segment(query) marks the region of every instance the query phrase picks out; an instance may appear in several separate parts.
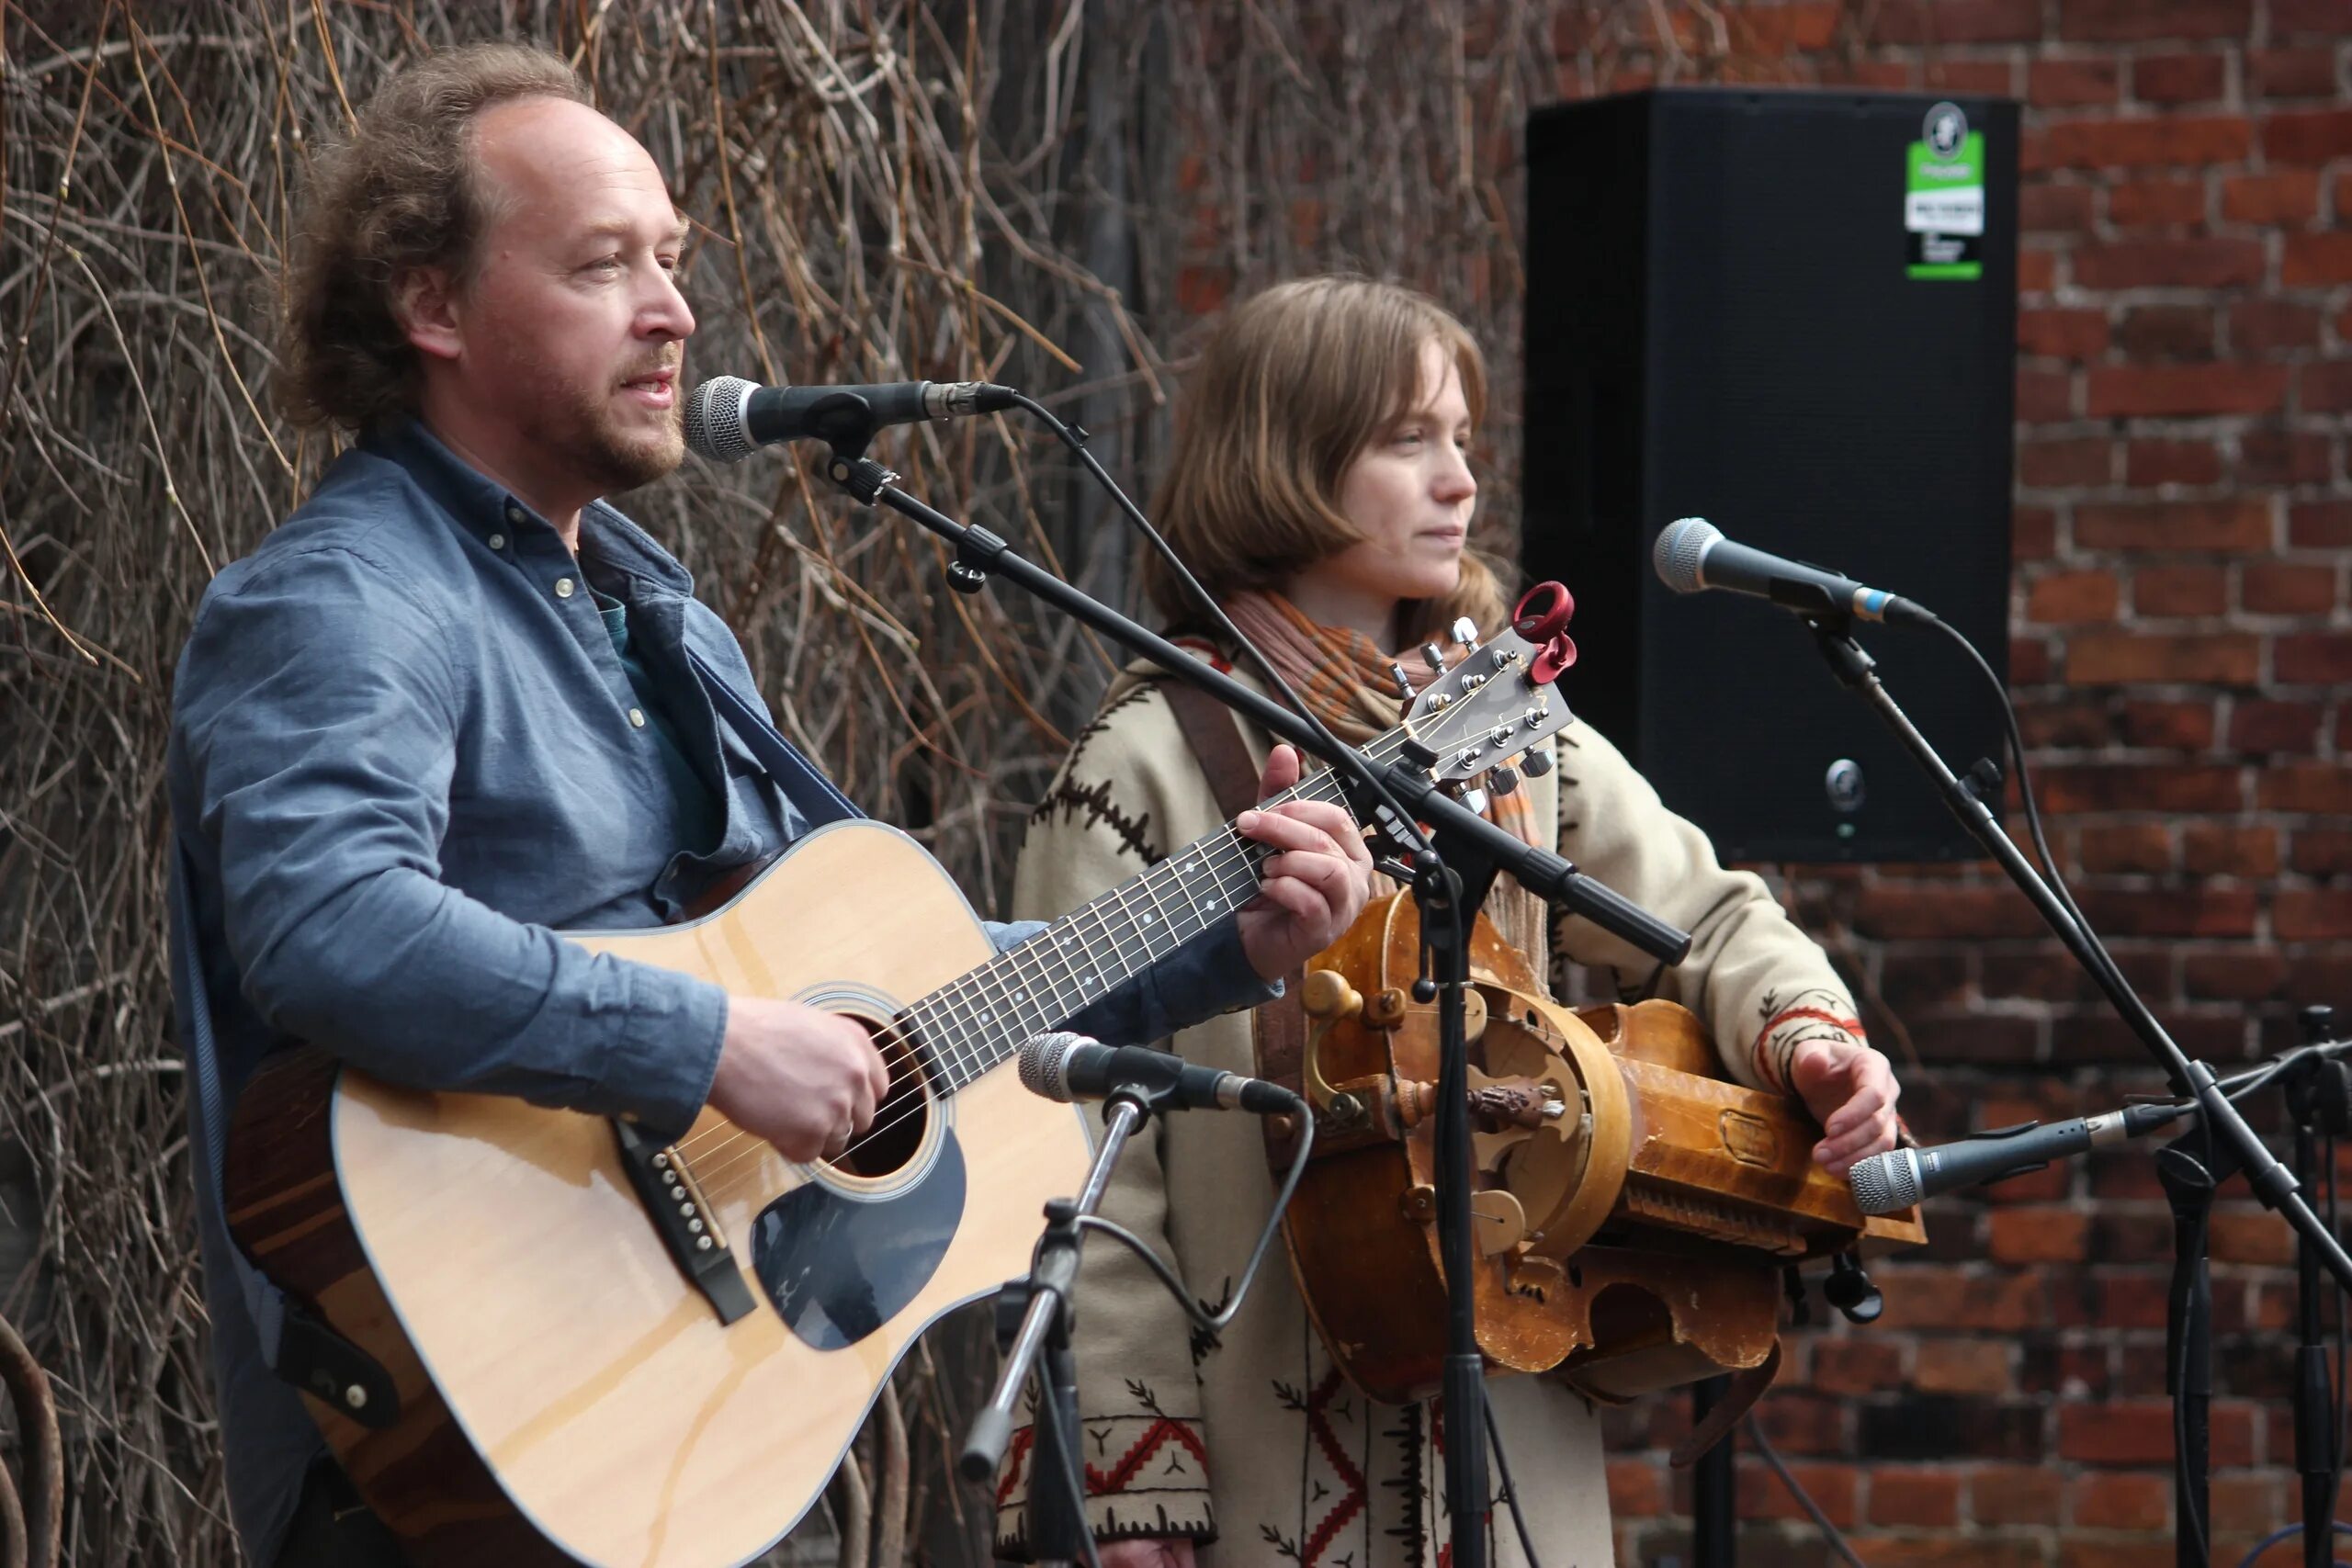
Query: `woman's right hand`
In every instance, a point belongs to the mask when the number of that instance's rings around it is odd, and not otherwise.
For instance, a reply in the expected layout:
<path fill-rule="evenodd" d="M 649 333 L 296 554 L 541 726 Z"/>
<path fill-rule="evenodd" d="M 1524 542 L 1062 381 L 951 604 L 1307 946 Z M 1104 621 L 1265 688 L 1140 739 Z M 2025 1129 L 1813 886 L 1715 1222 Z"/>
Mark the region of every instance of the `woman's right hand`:
<path fill-rule="evenodd" d="M 1194 1542 L 1188 1537 L 1169 1538 L 1130 1538 L 1110 1542 L 1098 1542 L 1097 1553 L 1102 1568 L 1195 1568 Z"/>

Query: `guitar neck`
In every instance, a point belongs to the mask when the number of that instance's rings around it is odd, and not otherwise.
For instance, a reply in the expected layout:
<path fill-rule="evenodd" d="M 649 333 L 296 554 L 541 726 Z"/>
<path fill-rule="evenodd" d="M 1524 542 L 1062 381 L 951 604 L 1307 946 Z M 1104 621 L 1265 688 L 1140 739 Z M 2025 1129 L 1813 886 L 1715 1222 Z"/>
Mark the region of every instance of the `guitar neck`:
<path fill-rule="evenodd" d="M 1137 877 L 1092 899 L 1034 936 L 910 1006 L 901 1016 L 922 1045 L 934 1085 L 944 1093 L 964 1088 L 1016 1053 L 1028 1040 L 1055 1027 L 1232 915 L 1256 896 L 1259 867 L 1270 851 L 1227 824 L 1181 848 Z M 1266 805 L 1308 799 L 1347 806 L 1341 783 L 1329 770 L 1320 770 Z M 1379 764 L 1400 750 L 1406 732 L 1400 728 L 1377 739 L 1363 749 Z"/>

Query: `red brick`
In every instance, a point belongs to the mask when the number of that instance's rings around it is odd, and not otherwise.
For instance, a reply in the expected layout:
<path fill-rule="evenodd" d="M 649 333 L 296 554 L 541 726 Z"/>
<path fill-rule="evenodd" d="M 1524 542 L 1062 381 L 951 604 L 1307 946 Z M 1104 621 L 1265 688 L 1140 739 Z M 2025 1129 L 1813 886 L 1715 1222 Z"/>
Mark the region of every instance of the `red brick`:
<path fill-rule="evenodd" d="M 2352 632 L 2312 632 L 2278 636 L 2273 649 L 2274 676 L 2279 683 L 2339 685 L 2352 681 Z"/>
<path fill-rule="evenodd" d="M 2167 1527 L 2172 1489 L 2169 1478 L 2161 1474 L 2121 1472 L 2092 1472 L 2075 1476 L 2069 1483 L 2071 1522 L 2078 1528 L 2154 1531 Z"/>
<path fill-rule="evenodd" d="M 2238 355 L 2261 355 L 2281 350 L 2316 346 L 2319 341 L 2321 318 L 2317 308 L 2273 299 L 2246 300 L 2233 306 L 2229 313 L 2230 342 Z"/>
<path fill-rule="evenodd" d="M 2053 1469 L 2033 1466 L 1984 1466 L 1972 1472 L 1969 1481 L 1970 1513 L 1979 1525 L 2055 1525 L 2060 1522 L 2063 1479 Z"/>
<path fill-rule="evenodd" d="M 2018 277 L 2020 295 L 2025 296 L 2046 293 L 2053 289 L 2055 279 L 2055 257 L 2052 251 L 2026 248 L 2020 250 L 2018 258 Z"/>
<path fill-rule="evenodd" d="M 2270 548 L 2274 533 L 2268 498 L 2255 496 L 2204 502 L 2183 501 L 2084 503 L 2076 508 L 2074 534 L 2077 548 L 2154 551 L 2256 551 Z"/>
<path fill-rule="evenodd" d="M 1877 1279 L 1886 1301 L 1885 1325 L 1905 1329 L 1965 1329 L 1994 1335 L 2039 1325 L 2049 1312 L 2041 1278 L 2037 1273 L 1967 1274 L 1943 1266 L 1918 1266 L 1883 1272 Z"/>
<path fill-rule="evenodd" d="M 2115 338 L 2116 345 L 2126 356 L 2137 360 L 2169 359 L 2209 361 L 2214 356 L 2216 319 L 2212 309 L 2202 305 L 2156 305 L 2134 307 L 2123 312 Z"/>
<path fill-rule="evenodd" d="M 2118 1465 L 2154 1465 L 2167 1462 L 2173 1454 L 2170 1407 L 2152 1402 L 2132 1403 L 2119 1401 L 2098 1405 L 2062 1404 L 2059 1408 L 2059 1451 L 2064 1458 L 2076 1462 Z"/>
<path fill-rule="evenodd" d="M 2113 739 L 2113 724 L 2104 703 L 2039 699 L 2018 703 L 2020 729 L 2030 749 L 2097 749 L 2110 744 Z"/>
<path fill-rule="evenodd" d="M 2071 359 L 2086 359 L 2097 356 L 2107 346 L 2109 333 L 2105 311 L 2098 310 L 2022 310 L 2018 315 L 2018 345 L 2026 355 Z"/>
<path fill-rule="evenodd" d="M 2206 195 L 2204 183 L 2198 178 L 2123 183 L 2109 187 L 2108 209 L 2109 220 L 2117 225 L 2134 227 L 2196 224 L 2205 219 Z"/>
<path fill-rule="evenodd" d="M 2289 543 L 2295 547 L 2339 548 L 2352 546 L 2352 502 L 2296 502 L 2289 510 Z"/>
<path fill-rule="evenodd" d="M 1671 1493 L 1666 1483 L 1665 1467 L 1657 1462 L 1611 1456 L 1607 1461 L 1606 1471 L 1611 1516 L 1622 1517 L 1657 1517 L 1671 1511 Z"/>
<path fill-rule="evenodd" d="M 2019 192 L 2020 228 L 2028 231 L 2075 232 L 2090 230 L 2094 220 L 2094 187 L 2085 185 L 2060 185 L 2038 182 L 2024 186 Z"/>
<path fill-rule="evenodd" d="M 2214 705 L 2210 702 L 2173 702 L 2138 701 L 2125 703 L 2123 713 L 2124 734 L 2128 744 L 2159 750 L 2199 751 L 2211 748 L 2215 732 Z"/>
<path fill-rule="evenodd" d="M 1958 1524 L 1961 1478 L 1956 1471 L 1905 1467 L 1879 1466 L 1871 1472 L 1869 1519 L 1875 1525 L 1950 1529 Z"/>
<path fill-rule="evenodd" d="M 2167 105 L 2221 99 L 2226 88 L 2226 60 L 2220 54 L 2189 53 L 2138 57 L 2132 67 L 2132 95 L 2143 101 Z"/>
<path fill-rule="evenodd" d="M 2130 630 L 2102 628 L 2077 632 L 2070 640 L 2066 654 L 2068 683 L 2079 686 L 2143 682 L 2254 685 L 2259 677 L 2259 638 L 2245 633 L 2141 633 Z"/>
<path fill-rule="evenodd" d="M 1792 1462 L 1788 1466 L 1791 1475 L 1819 1506 L 1825 1516 L 1840 1528 L 1851 1528 L 1856 1521 L 1858 1473 L 1851 1464 Z M 1808 1517 L 1787 1487 L 1761 1461 L 1740 1460 L 1736 1472 L 1737 1517 L 1744 1519 L 1797 1519 Z"/>
<path fill-rule="evenodd" d="M 2261 143 L 2266 159 L 2273 164 L 2318 164 L 2352 152 L 2352 109 L 2334 109 L 2282 112 L 2267 116 L 2261 123 Z"/>
<path fill-rule="evenodd" d="M 2248 431 L 2239 436 L 2239 460 L 2235 473 L 2241 482 L 2250 485 L 2294 485 L 2324 483 L 2333 473 L 2333 454 L 2326 435 L 2316 432 Z"/>
<path fill-rule="evenodd" d="M 2318 286 L 2352 282 L 2352 232 L 2289 234 L 2285 240 L 2280 266 L 2280 283 L 2284 287 Z"/>
<path fill-rule="evenodd" d="M 2198 167 L 2241 163 L 2253 146 L 2250 122 L 2240 117 L 2170 115 L 2108 119 L 2073 119 L 2049 124 L 2043 151 L 2052 166 L 2087 168 L 2166 166 Z"/>
<path fill-rule="evenodd" d="M 2311 364 L 2301 367 L 2298 382 L 2298 399 L 2301 409 L 2304 413 L 2338 412 L 2352 410 L 2352 359 Z"/>
<path fill-rule="evenodd" d="M 2077 862 L 2084 871 L 2093 874 L 2165 873 L 2173 868 L 2175 856 L 2170 830 L 2165 824 L 2154 822 L 2087 824 L 2075 834 Z"/>
<path fill-rule="evenodd" d="M 2182 869 L 2197 876 L 2224 875 L 2249 878 L 2275 875 L 2278 865 L 2278 833 L 2273 828 L 2193 822 L 2184 827 Z"/>
<path fill-rule="evenodd" d="M 2049 681 L 2053 667 L 2052 648 L 2045 639 L 2013 636 L 2011 640 L 2010 674 L 2012 687 L 2028 686 Z"/>
<path fill-rule="evenodd" d="M 2228 734 L 2228 746 L 2233 751 L 2270 754 L 2311 754 L 2316 750 L 2322 710 L 2314 705 L 2267 699 L 2242 699 L 2234 705 Z"/>
<path fill-rule="evenodd" d="M 2215 1207 L 2210 1217 L 2210 1245 L 2213 1262 L 2278 1267 L 2292 1264 L 2296 1253 L 2295 1234 L 2284 1219 L 2256 1205 L 2227 1204 Z"/>
<path fill-rule="evenodd" d="M 2277 765 L 2262 771 L 2256 777 L 2256 804 L 2266 810 L 2331 815 L 2352 815 L 2352 769 L 2325 761 Z"/>
<path fill-rule="evenodd" d="M 2292 169 L 2264 174 L 2232 176 L 2222 182 L 2222 215 L 2227 221 L 2260 224 L 2287 224 L 2311 221 L 2318 211 L 2319 178 L 2315 170 Z"/>
<path fill-rule="evenodd" d="M 2333 38 L 2352 29 L 2352 7 L 2348 7 L 2346 0 L 2272 0 L 2268 8 L 2272 37 L 2312 35 Z"/>
<path fill-rule="evenodd" d="M 2246 90 L 2249 96 L 2270 98 L 2308 97 L 2332 97 L 2339 91 L 2334 50 L 2328 48 L 2306 48 L 2250 51 L 2245 58 Z"/>
<path fill-rule="evenodd" d="M 1822 1338 L 1815 1343 L 1811 1387 L 1825 1393 L 1862 1394 L 1892 1391 L 1904 1383 L 1901 1348 L 1888 1340 L 1873 1337 Z"/>
<path fill-rule="evenodd" d="M 2061 0 L 2061 38 L 2118 41 L 2241 38 L 2247 34 L 2251 19 L 2251 0 L 2167 0 L 2152 6 L 2148 0 Z"/>
<path fill-rule="evenodd" d="M 2274 934 L 2285 941 L 2338 940 L 2352 936 L 2352 888 L 2279 888 L 2275 895 L 2272 914 Z"/>
<path fill-rule="evenodd" d="M 2294 834 L 2288 863 L 2297 872 L 2308 875 L 2335 876 L 2352 871 L 2352 830 L 2320 829 L 2300 830 Z"/>
<path fill-rule="evenodd" d="M 2112 467 L 2111 444 L 2103 438 L 2064 438 L 2020 441 L 2018 447 L 2018 479 L 2026 489 L 2066 489 L 2104 486 L 2109 479 Z M 2218 454 L 2214 455 L 2218 478 Z"/>
<path fill-rule="evenodd" d="M 2011 1265 L 2078 1262 L 2086 1257 L 2089 1216 L 2081 1211 L 2057 1205 L 1997 1209 L 1990 1214 L 1987 1254 L 1994 1262 Z"/>
<path fill-rule="evenodd" d="M 2133 604 L 2137 615 L 2154 617 L 2190 617 L 2218 615 L 2227 606 L 2227 576 L 2220 566 L 2185 566 L 2145 567 L 2133 574 Z"/>
<path fill-rule="evenodd" d="M 2188 998 L 2246 1001 L 2267 1000 L 2283 995 L 2288 973 L 2286 962 L 2275 953 L 2233 951 L 2221 954 L 2186 954 L 2182 965 L 2182 992 Z"/>
<path fill-rule="evenodd" d="M 1854 925 L 1862 934 L 1889 939 L 1976 938 L 2033 935 L 2041 929 L 2033 909 L 2009 888 L 1883 885 L 1862 889 L 1857 897 L 1853 913 Z"/>
<path fill-rule="evenodd" d="M 1974 61 L 1932 60 L 1926 63 L 1922 85 L 1928 89 L 1964 94 L 1977 94 L 2007 96 L 2014 93 L 2012 66 L 2005 61 Z"/>
<path fill-rule="evenodd" d="M 2332 609 L 2337 601 L 2337 570 L 2334 566 L 2262 559 L 2245 564 L 2241 588 L 2241 604 L 2245 610 L 2258 614 L 2292 615 L 2319 615 Z"/>
<path fill-rule="evenodd" d="M 2256 414 L 2282 407 L 2288 374 L 2283 367 L 2213 365 L 2095 367 L 2086 372 L 2086 414 L 2090 417 L 2181 417 L 2211 414 Z"/>
<path fill-rule="evenodd" d="M 2220 1531 L 2240 1531 L 2259 1537 L 2269 1533 L 2282 1518 L 2297 1517 L 2282 1506 L 2283 1478 L 2257 1472 L 2211 1476 L 2208 1515 L 2211 1528 Z M 2279 1543 L 2284 1550 L 2257 1560 L 2256 1568 L 2267 1562 L 2277 1568 L 2300 1561 L 2296 1541 Z M 2291 1451 L 2291 1437 L 2284 1446 L 2274 1445 L 2270 1451 L 2278 1455 Z M 2227 1561 L 2241 1561 L 2244 1553 L 2234 1547 L 2229 1551 Z"/>
<path fill-rule="evenodd" d="M 1870 40 L 1874 43 L 1919 45 L 2001 42 L 2037 42 L 2043 37 L 2039 0 L 1883 0 L 1871 15 Z"/>
<path fill-rule="evenodd" d="M 2118 582 L 2113 573 L 2103 571 L 2056 572 L 2035 579 L 2029 588 L 2026 610 L 2027 617 L 2034 622 L 2074 624 L 2114 621 L 2119 600 Z"/>
<path fill-rule="evenodd" d="M 2127 447 L 2125 471 L 2127 484 L 2137 489 L 2167 484 L 2202 486 L 2217 483 L 2222 472 L 2220 450 L 2210 441 L 2186 440 L 2134 440 Z"/>
<path fill-rule="evenodd" d="M 2219 288 L 2256 284 L 2262 279 L 2264 260 L 2261 243 L 2248 239 L 2146 239 L 2085 246 L 2075 252 L 2073 260 L 2075 280 L 2086 288 L 2118 289 L 2155 287 Z M 2114 195 L 2139 187 L 2124 186 Z"/>
<path fill-rule="evenodd" d="M 2047 507 L 2018 506 L 2012 509 L 2012 557 L 2018 561 L 2046 559 L 2054 555 L 2055 513 Z"/>
<path fill-rule="evenodd" d="M 2226 812 L 2238 810 L 2244 801 L 2240 770 L 2230 766 L 2186 764 L 2153 768 L 2143 765 L 2086 763 L 2037 768 L 2044 810 L 2059 814 L 2118 810 L 2197 812 Z M 1941 935 L 2018 934 L 2013 931 L 1987 932 L 1924 931 L 1892 934 Z"/>
<path fill-rule="evenodd" d="M 2120 70 L 2114 59 L 2048 58 L 2030 61 L 2028 70 L 2028 98 L 2037 108 L 2112 105 L 2119 100 Z"/>
<path fill-rule="evenodd" d="M 2072 422 L 2075 416 L 2074 372 L 2068 370 L 2021 365 L 2017 371 L 2015 415 L 2018 421 L 2030 423 Z"/>
<path fill-rule="evenodd" d="M 2249 936 L 2254 932 L 2259 904 L 2256 889 L 2207 884 L 2154 897 L 2136 890 L 2086 890 L 2078 898 L 2095 929 L 2114 936 L 2222 938 Z M 2123 1029 L 2120 1021 L 2103 1014 L 2068 1024 L 2064 1033 L 2073 1038 L 2101 1028 Z M 2184 1046 L 2206 1021 L 2180 1021 L 2176 1025 Z M 2237 1043 L 2238 1020 L 2225 1021 L 2233 1046 Z"/>

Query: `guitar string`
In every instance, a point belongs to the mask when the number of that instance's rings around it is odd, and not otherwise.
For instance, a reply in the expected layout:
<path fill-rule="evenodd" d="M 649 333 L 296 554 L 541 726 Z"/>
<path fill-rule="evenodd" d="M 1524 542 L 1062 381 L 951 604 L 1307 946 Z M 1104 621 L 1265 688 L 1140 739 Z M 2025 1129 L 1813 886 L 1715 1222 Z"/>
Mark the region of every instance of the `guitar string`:
<path fill-rule="evenodd" d="M 1062 983 L 1075 978 L 1078 970 L 1062 951 L 1085 918 L 1091 916 L 1116 956 L 1125 961 L 1119 934 L 1112 929 L 1108 916 L 1114 911 L 1132 918 L 1130 905 L 1139 893 L 1156 898 L 1155 876 L 1184 892 L 1193 918 L 1201 922 L 1200 930 L 1177 939 L 1176 947 L 1205 932 L 1216 922 L 1204 917 L 1182 879 L 1166 874 L 1187 863 L 1196 851 L 1200 861 L 1187 870 L 1207 868 L 1221 877 L 1238 863 L 1247 865 L 1253 852 L 1261 859 L 1270 852 L 1228 826 L 1194 842 L 1135 880 L 1081 908 L 1022 945 L 1001 953 L 960 978 L 910 1005 L 898 1016 L 922 1023 L 918 1011 L 928 1010 L 943 1024 L 970 1032 L 981 1021 L 963 994 L 989 984 L 996 987 L 989 1000 L 1001 1006 L 1007 996 L 998 960 L 1015 960 L 1033 944 L 1046 944 L 1049 955 L 1065 964 L 1060 976 L 1047 976 L 1058 1008 Z M 749 1147 L 704 1170 L 696 1171 L 691 1156 L 684 1156 L 687 1171 L 710 1199 L 721 1193 L 731 1198 L 743 1190 L 741 1179 L 718 1180 L 732 1172 L 750 1177 L 764 1172 L 765 1161 L 752 1173 L 740 1170 L 747 1159 L 757 1159 L 764 1151 L 784 1164 L 831 1164 L 838 1168 L 877 1138 L 913 1119 L 933 1113 L 934 1101 L 968 1086 L 1002 1063 L 1011 1053 L 1000 1052 L 991 1062 L 975 1042 L 958 1041 L 944 1031 L 936 1036 L 922 1032 L 910 1041 L 895 1021 L 883 1031 L 888 1044 L 933 1045 L 933 1059 L 960 1080 L 949 1084 L 944 1092 L 923 1093 L 920 1088 L 905 1097 L 906 1110 L 865 1130 L 831 1160 L 818 1162 L 786 1162 L 765 1141 L 729 1123 L 701 1135 L 697 1141 L 724 1134 L 723 1141 L 699 1153 L 704 1161 L 748 1144 Z M 1267 803 L 1273 806 L 1303 797 L 1322 799 L 1325 787 L 1340 782 L 1335 772 L 1323 768 Z M 1414 735 L 1408 726 L 1401 726 L 1368 743 L 1363 750 L 1375 762 L 1392 760 L 1380 752 L 1402 748 L 1408 740 L 1430 740 Z M 1148 935 L 1145 942 L 1145 961 L 1108 986 L 1101 986 L 1099 964 L 1089 974 L 1098 986 L 1097 998 L 1167 954 L 1150 954 Z M 1025 978 L 1017 964 L 1004 965 L 1014 978 Z M 1441 716 L 1456 721 L 1466 716 L 1466 711 Z M 1062 938 L 1058 944 L 1045 942 L 1058 931 Z M 1037 1031 L 1016 1031 L 1024 1041 Z M 963 1007 L 966 1017 L 956 1018 L 955 1008 Z M 1430 728 L 1452 728 L 1442 722 Z"/>
<path fill-rule="evenodd" d="M 907 1047 L 910 1055 L 926 1044 L 941 1075 L 956 1078 L 943 1091 L 914 1084 L 904 1111 L 869 1127 L 830 1161 L 787 1162 L 766 1141 L 729 1122 L 707 1131 L 673 1150 L 708 1201 L 742 1190 L 741 1180 L 718 1180 L 765 1151 L 783 1163 L 842 1165 L 877 1138 L 916 1118 L 933 1113 L 934 1101 L 966 1088 L 1010 1057 L 1001 1051 L 990 1061 L 978 1037 L 984 1031 L 1004 1036 L 994 1025 L 994 1011 L 1018 997 L 1022 1002 L 1011 1010 L 1018 1019 L 1038 977 L 1048 981 L 1057 1009 L 1063 983 L 1075 981 L 1079 969 L 1063 950 L 1089 915 L 1126 972 L 1105 987 L 1099 979 L 1104 965 L 1097 962 L 1088 971 L 1098 998 L 1168 955 L 1150 952 L 1151 935 L 1135 924 L 1133 905 L 1141 895 L 1161 914 L 1157 883 L 1166 882 L 1183 894 L 1199 931 L 1177 937 L 1168 953 L 1204 933 L 1226 916 L 1207 917 L 1176 869 L 1210 871 L 1222 887 L 1222 878 L 1238 864 L 1249 868 L 1253 886 L 1258 879 L 1252 854 L 1261 862 L 1273 852 L 1229 826 L 1193 842 L 1129 883 L 1081 907 L 1017 947 L 1000 953 L 971 971 L 913 1003 L 876 1032 L 877 1045 Z M 1343 783 L 1336 772 L 1324 767 L 1263 804 L 1272 806 L 1301 799 L 1325 799 L 1327 786 L 1340 785 L 1335 804 L 1344 804 Z M 1407 742 L 1417 740 L 1435 752 L 1437 736 L 1417 737 L 1408 722 L 1376 738 L 1362 750 L 1374 762 L 1389 761 Z M 1018 959 L 1032 946 L 1041 944 L 1064 966 L 1060 974 L 1025 975 Z M 1114 911 L 1128 919 L 1127 938 L 1142 938 L 1142 962 L 1132 962 L 1109 918 Z M 1430 729 L 1450 728 L 1471 712 L 1467 704 L 1460 712 L 1437 716 Z M 699 1171 L 693 1163 L 727 1154 L 741 1143 L 753 1146 Z M 926 1011 L 950 1028 L 934 1032 L 921 1028 Z M 991 1006 L 981 1014 L 969 995 L 977 989 Z M 722 1140 L 694 1154 L 691 1147 L 716 1136 Z M 899 1021 L 910 1020 L 919 1027 L 910 1038 Z M 1019 991 L 1009 989 L 1010 981 L 1028 981 Z M 949 1030 L 961 1030 L 967 1038 L 956 1040 Z M 1039 1031 L 1019 1030 L 1024 1041 Z M 1083 1000 L 1063 1017 L 1091 1004 Z M 1082 998 L 1086 987 L 1074 987 Z"/>

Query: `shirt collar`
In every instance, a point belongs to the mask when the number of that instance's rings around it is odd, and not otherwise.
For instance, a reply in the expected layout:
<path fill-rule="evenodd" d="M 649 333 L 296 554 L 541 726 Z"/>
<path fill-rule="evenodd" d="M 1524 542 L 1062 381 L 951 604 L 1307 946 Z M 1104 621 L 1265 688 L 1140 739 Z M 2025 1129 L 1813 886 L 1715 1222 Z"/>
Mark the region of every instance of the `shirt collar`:
<path fill-rule="evenodd" d="M 518 497 L 467 463 L 413 416 L 402 416 L 371 427 L 359 443 L 364 449 L 402 468 L 456 523 L 484 539 L 526 525 L 552 531 L 552 526 Z M 582 508 L 581 525 L 583 554 L 593 555 L 600 564 L 680 594 L 692 593 L 692 576 L 641 528 L 601 498 Z"/>

